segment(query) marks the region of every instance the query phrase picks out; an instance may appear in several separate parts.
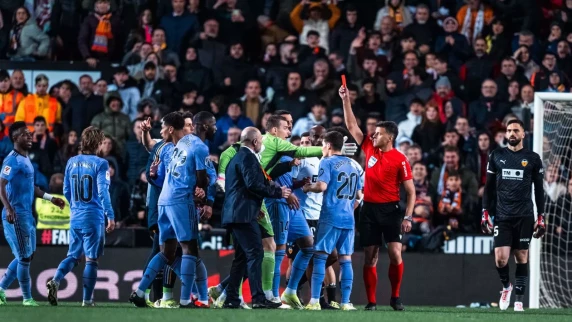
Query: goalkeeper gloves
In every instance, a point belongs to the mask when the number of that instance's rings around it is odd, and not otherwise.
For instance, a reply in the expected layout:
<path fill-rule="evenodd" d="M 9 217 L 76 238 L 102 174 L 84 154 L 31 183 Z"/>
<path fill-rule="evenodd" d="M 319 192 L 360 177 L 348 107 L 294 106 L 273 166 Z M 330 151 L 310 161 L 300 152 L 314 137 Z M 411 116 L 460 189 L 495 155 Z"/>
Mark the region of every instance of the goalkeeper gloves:
<path fill-rule="evenodd" d="M 535 223 L 533 237 L 536 238 L 542 238 L 546 231 L 545 221 L 544 220 L 544 216 L 541 214 L 539 214 L 537 220 L 536 225 Z"/>
<path fill-rule="evenodd" d="M 493 231 L 493 224 L 489 214 L 488 210 L 484 209 L 482 211 L 481 228 L 483 233 L 486 234 L 491 234 Z"/>
<path fill-rule="evenodd" d="M 347 143 L 345 142 L 349 139 L 348 138 L 347 136 L 344 136 L 344 144 L 341 151 L 343 156 L 344 155 L 347 156 L 351 156 L 355 155 L 358 149 L 357 145 L 354 143 Z"/>
<path fill-rule="evenodd" d="M 225 192 L 225 174 L 219 174 L 217 178 L 217 179 L 216 183 L 223 192 Z"/>

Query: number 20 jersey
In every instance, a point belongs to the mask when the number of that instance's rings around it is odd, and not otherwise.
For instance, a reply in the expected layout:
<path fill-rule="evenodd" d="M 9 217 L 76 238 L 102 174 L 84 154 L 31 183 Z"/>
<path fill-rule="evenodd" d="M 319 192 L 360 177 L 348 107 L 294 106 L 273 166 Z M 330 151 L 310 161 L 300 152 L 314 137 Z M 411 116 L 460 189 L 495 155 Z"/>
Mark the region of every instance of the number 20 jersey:
<path fill-rule="evenodd" d="M 337 155 L 323 158 L 320 163 L 317 181 L 327 183 L 327 188 L 324 192 L 321 212 L 319 219 L 320 223 L 327 223 L 337 228 L 346 229 L 353 229 L 355 225 L 354 216 L 354 205 L 357 191 L 363 189 L 363 181 L 362 179 L 363 171 L 357 163 L 349 157 Z"/>
<path fill-rule="evenodd" d="M 109 190 L 110 178 L 108 161 L 95 155 L 78 155 L 69 160 L 66 167 L 65 174 L 63 191 L 70 204 L 71 214 L 70 224 L 71 228 L 77 228 L 90 227 L 94 225 L 103 225 L 105 221 L 105 216 L 109 219 L 114 219 L 114 214 L 110 199 Z"/>

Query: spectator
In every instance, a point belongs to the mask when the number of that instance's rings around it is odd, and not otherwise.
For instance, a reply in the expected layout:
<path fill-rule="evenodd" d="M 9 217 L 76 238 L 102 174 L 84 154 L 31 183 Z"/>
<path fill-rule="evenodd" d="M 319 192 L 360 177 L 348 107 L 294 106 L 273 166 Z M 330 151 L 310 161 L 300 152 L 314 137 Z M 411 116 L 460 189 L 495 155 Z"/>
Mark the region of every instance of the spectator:
<path fill-rule="evenodd" d="M 543 186 L 545 193 L 549 198 L 550 202 L 555 202 L 562 196 L 566 194 L 567 189 L 565 184 L 561 178 L 559 171 L 558 163 L 547 164 L 545 175 L 544 178 Z"/>
<path fill-rule="evenodd" d="M 321 100 L 313 105 L 309 114 L 305 117 L 298 119 L 295 123 L 291 134 L 301 136 L 302 133 L 309 132 L 312 127 L 319 125 L 327 125 L 326 122 L 327 122 L 326 109 L 327 105 L 325 101 Z"/>
<path fill-rule="evenodd" d="M 248 39 L 244 36 L 252 26 L 253 19 L 251 16 L 247 6 L 240 6 L 241 3 L 237 0 L 218 0 L 213 7 L 221 27 L 221 34 L 223 38 L 223 42 L 226 44 L 230 44 L 237 41 L 243 43 L 245 43 Z"/>
<path fill-rule="evenodd" d="M 15 117 L 18 105 L 22 100 L 25 96 L 23 94 L 11 88 L 10 77 L 7 71 L 2 69 L 0 72 L 0 114 L 4 115 L 2 122 L 5 130 L 1 132 L 5 135 L 8 135 L 8 129 L 14 122 Z"/>
<path fill-rule="evenodd" d="M 143 69 L 143 66 L 148 55 L 153 52 L 153 45 L 150 43 L 144 42 L 146 43 L 136 43 L 125 55 L 122 60 L 122 65 L 127 66 L 130 71 L 130 75 L 135 75 Z M 126 45 L 126 49 L 129 49 L 128 45 Z"/>
<path fill-rule="evenodd" d="M 363 62 L 361 66 L 358 65 L 357 56 L 356 54 L 350 54 L 348 58 L 347 65 L 350 80 L 359 87 L 363 89 L 363 81 L 367 78 L 372 79 L 376 81 L 376 87 L 375 92 L 379 95 L 381 99 L 385 99 L 385 81 L 378 69 L 378 64 L 376 56 L 370 55 L 364 57 Z"/>
<path fill-rule="evenodd" d="M 479 189 L 478 192 L 478 197 L 482 198 L 484 191 L 484 186 L 486 182 L 488 160 L 490 153 L 494 150 L 495 146 L 490 134 L 487 132 L 480 132 L 477 136 L 477 144 L 478 148 L 476 152 L 471 155 L 469 155 L 466 161 L 467 166 L 472 172 L 476 174 Z"/>
<path fill-rule="evenodd" d="M 250 62 L 247 62 L 244 56 L 244 49 L 242 44 L 238 42 L 230 44 L 230 55 L 225 60 L 223 64 L 223 81 L 220 85 L 229 97 L 235 98 L 240 96 L 248 81 L 256 77 L 256 71 Z"/>
<path fill-rule="evenodd" d="M 403 76 L 399 74 L 394 73 L 389 75 L 385 82 L 385 90 L 387 97 L 386 103 L 384 107 L 385 113 L 385 121 L 392 121 L 398 123 L 406 119 L 406 117 L 408 110 L 407 106 L 405 102 L 406 97 L 403 94 L 403 87 L 404 82 L 403 80 Z"/>
<path fill-rule="evenodd" d="M 41 173 L 48 177 L 54 172 L 53 163 L 58 148 L 56 143 L 49 135 L 47 131 L 46 121 L 43 116 L 37 116 L 33 121 L 33 126 L 34 130 L 32 133 L 32 147 L 30 151 L 30 161 L 37 164 Z"/>
<path fill-rule="evenodd" d="M 536 38 L 533 32 L 525 29 L 519 32 L 515 37 L 512 42 L 512 52 L 516 51 L 520 46 L 525 45 L 529 47 L 531 55 L 533 60 L 538 61 L 540 60 L 542 52 L 544 52 L 541 47 L 540 42 Z"/>
<path fill-rule="evenodd" d="M 319 46 L 321 37 L 321 35 L 316 31 L 311 30 L 306 34 L 307 40 L 307 45 L 302 45 L 299 52 L 298 57 L 300 64 L 297 69 L 302 72 L 303 77 L 311 77 L 313 69 L 313 64 L 318 60 L 327 58 L 325 49 Z"/>
<path fill-rule="evenodd" d="M 486 37 L 487 45 L 487 52 L 492 59 L 496 62 L 498 62 L 512 53 L 510 46 L 511 37 L 508 30 L 506 30 L 505 22 L 499 19 L 494 18 L 491 23 L 491 27 L 490 31 Z"/>
<path fill-rule="evenodd" d="M 228 105 L 227 110 L 225 115 L 218 119 L 216 123 L 217 131 L 215 134 L 215 138 L 211 144 L 211 149 L 214 150 L 218 147 L 224 144 L 227 139 L 227 135 L 230 129 L 231 128 L 236 127 L 242 130 L 247 127 L 254 126 L 253 121 L 242 113 L 241 105 L 239 101 L 233 101 Z"/>
<path fill-rule="evenodd" d="M 141 99 L 150 98 L 161 104 L 164 103 L 164 97 L 166 90 L 167 83 L 164 80 L 159 78 L 157 71 L 157 66 L 152 62 L 146 62 L 144 69 L 144 77 L 139 81 L 138 88 L 141 94 Z"/>
<path fill-rule="evenodd" d="M 429 87 L 433 83 L 432 79 L 428 79 L 426 71 L 420 66 L 417 66 L 407 72 L 407 78 L 409 85 L 407 89 L 407 95 L 406 102 L 410 102 L 412 100 L 416 98 L 426 103 L 432 98 L 433 94 L 433 90 Z"/>
<path fill-rule="evenodd" d="M 268 87 L 267 96 L 270 97 L 277 91 L 283 91 L 286 87 L 287 73 L 296 69 L 298 62 L 298 55 L 294 44 L 290 42 L 284 42 L 279 47 L 279 51 L 280 59 L 278 63 L 267 70 L 265 77 L 265 83 Z"/>
<path fill-rule="evenodd" d="M 477 38 L 473 43 L 474 56 L 470 59 L 466 61 L 459 71 L 460 79 L 465 83 L 466 99 L 470 101 L 478 98 L 480 93 L 480 84 L 486 79 L 492 77 L 494 69 L 495 63 L 487 53 L 487 45 L 484 38 Z"/>
<path fill-rule="evenodd" d="M 14 24 L 10 32 L 8 55 L 12 61 L 29 61 L 33 62 L 37 59 L 43 59 L 48 55 L 50 44 L 50 39 L 43 31 L 38 28 L 36 22 L 25 7 L 19 7 L 14 14 Z"/>
<path fill-rule="evenodd" d="M 165 82 L 163 89 L 164 92 L 160 95 L 162 98 L 162 103 L 170 107 L 179 105 L 182 100 L 183 83 L 179 81 L 177 72 L 177 66 L 171 63 L 167 63 L 163 65 L 164 74 L 164 78 Z"/>
<path fill-rule="evenodd" d="M 197 49 L 191 46 L 187 48 L 179 74 L 179 79 L 184 83 L 192 83 L 199 91 L 202 95 L 206 95 L 208 98 L 213 92 L 213 75 L 212 71 L 202 65 L 199 58 Z"/>
<path fill-rule="evenodd" d="M 147 222 L 146 213 L 147 187 L 148 183 L 144 167 L 139 173 L 134 184 L 130 185 L 134 187 L 131 189 L 129 215 L 122 223 L 127 227 L 138 228 L 145 227 Z"/>
<path fill-rule="evenodd" d="M 25 76 L 22 70 L 18 69 L 15 69 L 12 73 L 11 78 L 11 83 L 12 87 L 15 92 L 22 93 L 25 97 L 29 94 L 27 85 L 25 81 Z"/>
<path fill-rule="evenodd" d="M 25 121 L 30 131 L 34 131 L 34 119 L 38 116 L 43 116 L 46 121 L 51 137 L 55 123 L 61 123 L 62 116 L 62 111 L 61 106 L 57 99 L 46 93 L 49 86 L 49 79 L 43 74 L 39 74 L 35 79 L 35 84 L 36 94 L 30 94 L 19 103 L 15 118 L 15 121 Z"/>
<path fill-rule="evenodd" d="M 560 40 L 558 43 L 556 52 L 557 54 L 557 65 L 558 69 L 562 71 L 566 75 L 572 75 L 572 57 L 570 47 L 570 43 L 566 40 Z M 568 77 L 568 81 L 570 81 L 570 77 Z"/>
<path fill-rule="evenodd" d="M 285 110 L 291 113 L 293 119 L 298 119 L 304 116 L 309 112 L 315 98 L 314 98 L 312 94 L 301 87 L 302 83 L 302 78 L 300 73 L 293 71 L 288 74 L 287 81 L 287 90 L 280 92 L 275 95 L 270 107 L 271 111 L 280 110 Z"/>
<path fill-rule="evenodd" d="M 191 14 L 185 9 L 186 1 L 184 0 L 172 0 L 172 14 L 163 16 L 160 23 L 161 27 L 164 28 L 166 36 L 166 47 L 176 53 L 179 53 L 181 44 L 187 43 L 200 29 L 198 20 L 196 15 Z"/>
<path fill-rule="evenodd" d="M 530 80 L 530 84 L 534 86 L 534 91 L 540 91 L 548 88 L 549 84 L 549 76 L 551 72 L 557 69 L 557 62 L 556 55 L 551 52 L 545 52 L 540 69 L 531 76 Z"/>
<path fill-rule="evenodd" d="M 367 78 L 362 81 L 362 88 L 363 96 L 357 100 L 357 106 L 355 108 L 360 119 L 362 119 L 364 115 L 371 113 L 380 113 L 384 116 L 386 113 L 386 106 L 389 106 L 389 104 L 387 105 L 382 101 L 380 95 L 376 92 L 377 84 L 375 80 L 371 78 Z"/>
<path fill-rule="evenodd" d="M 364 47 L 364 42 L 366 42 L 366 35 L 365 28 L 361 28 L 358 35 L 351 44 L 350 48 L 349 55 L 356 55 L 357 59 L 357 65 L 361 66 L 365 57 L 375 57 L 377 61 L 377 71 L 382 76 L 388 75 L 390 71 L 389 64 L 388 55 L 390 55 L 393 50 L 393 46 L 389 46 L 385 48 L 382 48 L 382 35 L 378 32 L 372 32 L 367 39 L 367 47 Z"/>
<path fill-rule="evenodd" d="M 530 80 L 533 74 L 539 70 L 539 66 L 532 60 L 528 46 L 522 45 L 514 52 L 513 57 L 516 61 L 518 67 L 522 69 L 526 78 Z"/>
<path fill-rule="evenodd" d="M 129 136 L 129 126 L 130 122 L 129 117 L 122 112 L 123 106 L 123 102 L 119 93 L 115 92 L 109 92 L 105 101 L 105 110 L 94 117 L 90 125 L 96 126 L 106 134 L 113 138 L 117 146 L 118 156 L 124 151 L 124 144 Z"/>
<path fill-rule="evenodd" d="M 428 234 L 430 231 L 432 226 L 433 208 L 433 204 L 431 197 L 434 193 L 427 177 L 427 167 L 421 162 L 413 162 L 409 161 L 413 164 L 412 169 L 413 182 L 415 187 L 416 197 L 413 215 L 413 222 L 410 234 L 416 236 L 420 239 L 422 235 Z M 407 243 L 403 243 L 408 247 L 414 247 L 416 240 L 409 237 Z M 403 200 L 403 195 L 401 199 Z"/>
<path fill-rule="evenodd" d="M 328 4 L 311 2 L 308 0 L 303 0 L 291 11 L 290 18 L 293 26 L 299 34 L 300 44 L 302 45 L 306 45 L 307 35 L 309 31 L 315 31 L 319 34 L 320 38 L 319 46 L 323 48 L 328 52 L 329 48 L 328 42 L 329 38 L 329 31 L 334 28 L 341 15 L 339 8 L 333 3 Z M 325 20 L 327 16 L 329 19 Z"/>
<path fill-rule="evenodd" d="M 313 68 L 313 76 L 305 81 L 305 89 L 312 93 L 317 98 L 324 101 L 327 105 L 327 106 L 331 106 L 338 97 L 337 92 L 340 85 L 340 81 L 331 77 L 327 61 L 320 59 L 315 62 Z"/>
<path fill-rule="evenodd" d="M 345 20 L 339 22 L 333 30 L 330 39 L 329 48 L 331 52 L 338 51 L 344 56 L 347 56 L 349 52 L 351 45 L 352 41 L 356 38 L 360 29 L 362 28 L 362 24 L 358 20 L 358 12 L 356 8 L 353 4 L 349 3 L 345 8 Z"/>
<path fill-rule="evenodd" d="M 139 118 L 132 123 L 132 129 L 129 135 L 128 139 L 125 144 L 126 148 L 126 152 L 127 177 L 127 181 L 130 185 L 134 185 L 140 175 L 140 170 L 145 168 L 147 164 L 147 159 L 149 154 L 145 147 L 141 144 L 142 140 L 142 131 L 140 126 L 143 119 Z"/>
<path fill-rule="evenodd" d="M 508 92 L 509 88 L 509 84 L 512 80 L 516 80 L 520 86 L 530 83 L 524 74 L 519 70 L 517 68 L 516 61 L 512 58 L 508 57 L 503 59 L 501 63 L 501 74 L 495 80 L 498 90 L 497 94 L 497 98 L 504 101 L 508 100 L 509 93 Z"/>
<path fill-rule="evenodd" d="M 458 173 L 451 171 L 447 179 L 446 188 L 441 195 L 438 208 L 439 210 L 440 217 L 436 218 L 436 225 L 450 225 L 452 230 L 459 230 L 459 220 L 462 214 L 462 191 L 461 186 L 462 182 Z"/>
<path fill-rule="evenodd" d="M 421 162 L 423 159 L 423 152 L 420 146 L 416 144 L 412 144 L 407 150 L 406 155 L 409 161 L 409 162 L 413 164 L 417 162 Z"/>
<path fill-rule="evenodd" d="M 118 149 L 116 141 L 109 135 L 105 133 L 105 138 L 102 143 L 100 151 L 101 157 L 107 160 L 109 164 L 114 166 L 116 174 L 120 177 L 123 178 L 126 172 L 125 165 Z M 124 174 L 122 176 L 118 174 Z"/>
<path fill-rule="evenodd" d="M 65 61 L 74 61 L 81 60 L 81 56 L 77 44 L 80 28 L 85 15 L 79 1 L 74 0 L 70 1 L 62 0 L 54 0 L 51 10 L 50 20 L 48 34 L 55 45 L 52 51 L 55 59 Z"/>
<path fill-rule="evenodd" d="M 159 56 L 161 62 L 170 63 L 180 66 L 179 53 L 173 49 L 168 45 L 166 35 L 166 31 L 162 28 L 158 27 L 153 30 L 151 45 L 152 43 L 153 52 Z M 154 62 L 158 65 L 160 65 L 159 62 Z"/>
<path fill-rule="evenodd" d="M 458 24 L 454 17 L 449 17 L 444 20 L 444 27 L 445 33 L 437 38 L 435 48 L 436 53 L 446 55 L 449 57 L 448 64 L 453 70 L 458 71 L 462 65 L 470 56 L 470 47 L 469 43 L 464 35 L 458 32 Z"/>
<path fill-rule="evenodd" d="M 549 83 L 547 88 L 543 90 L 541 89 L 542 91 L 549 92 L 560 92 L 558 93 L 570 92 L 570 89 L 565 82 L 565 77 L 560 71 L 556 70 L 553 71 L 549 73 Z"/>
<path fill-rule="evenodd" d="M 340 52 L 336 52 L 332 51 L 328 56 L 328 60 L 330 64 L 335 72 L 331 76 L 336 79 L 340 79 L 342 75 L 347 75 L 348 73 L 344 64 L 344 57 Z"/>
<path fill-rule="evenodd" d="M 217 157 L 230 146 L 240 141 L 240 136 L 242 131 L 240 128 L 236 127 L 231 127 L 228 131 L 226 135 L 225 142 L 221 145 L 220 145 L 215 148 L 217 149 L 212 152 L 216 152 Z"/>
<path fill-rule="evenodd" d="M 262 47 L 266 48 L 270 44 L 276 45 L 285 41 L 296 42 L 297 38 L 275 24 L 273 22 L 268 16 L 258 16 L 257 20 L 260 33 Z"/>
<path fill-rule="evenodd" d="M 443 19 L 452 15 L 456 12 L 458 0 L 443 0 L 441 1 L 429 1 L 429 4 L 431 13 L 431 17 L 436 20 L 439 26 L 443 26 Z"/>
<path fill-rule="evenodd" d="M 108 85 L 107 81 L 103 79 L 100 79 L 96 81 L 95 86 L 94 95 L 103 97 L 106 93 L 107 94 L 108 89 Z"/>
<path fill-rule="evenodd" d="M 222 84 L 224 79 L 223 74 L 223 64 L 227 51 L 227 47 L 219 39 L 219 23 L 213 18 L 206 20 L 203 26 L 204 31 L 195 36 L 193 40 L 192 46 L 198 49 L 198 58 L 202 66 L 212 71 L 215 84 Z"/>
<path fill-rule="evenodd" d="M 454 113 L 456 115 L 466 115 L 463 106 L 463 102 L 458 98 L 455 95 L 451 88 L 451 84 L 447 75 L 439 78 L 435 84 L 436 91 L 433 95 L 431 102 L 437 107 L 439 112 L 439 116 L 441 123 L 445 124 L 447 122 L 448 118 L 446 111 L 446 103 L 451 102 L 451 107 L 455 108 Z"/>
<path fill-rule="evenodd" d="M 470 125 L 478 130 L 486 129 L 503 119 L 510 111 L 510 107 L 505 102 L 501 101 L 496 98 L 497 92 L 497 86 L 495 82 L 487 78 L 483 83 L 481 87 L 481 97 L 477 100 L 470 103 L 469 108 L 469 121 Z"/>
<path fill-rule="evenodd" d="M 129 190 L 129 185 L 124 181 L 117 175 L 116 164 L 113 162 L 109 162 L 109 169 L 110 181 L 109 190 L 110 198 L 112 206 L 115 216 L 116 223 L 120 223 L 118 229 L 124 224 L 122 222 L 130 216 L 129 212 L 131 200 L 131 196 Z"/>
<path fill-rule="evenodd" d="M 137 105 L 140 99 L 140 93 L 136 83 L 134 79 L 129 76 L 129 72 L 127 68 L 123 66 L 119 66 L 114 72 L 113 77 L 113 84 L 109 85 L 108 88 L 109 91 L 117 91 L 121 97 L 122 101 L 122 112 L 127 115 L 133 120 L 137 117 Z"/>
<path fill-rule="evenodd" d="M 434 44 L 440 29 L 439 25 L 436 22 L 430 15 L 430 8 L 425 4 L 421 3 L 416 6 L 415 14 L 413 23 L 409 24 L 404 28 L 403 33 L 412 34 L 419 49 L 422 54 L 426 54 L 430 51 Z"/>
<path fill-rule="evenodd" d="M 431 155 L 432 155 L 439 149 L 445 130 L 444 125 L 440 122 L 439 113 L 435 105 L 427 104 L 423 114 L 421 123 L 414 128 L 411 139 L 418 144 L 424 153 L 423 158 L 427 159 Z"/>
<path fill-rule="evenodd" d="M 157 103 L 154 99 L 150 98 L 145 98 L 147 99 L 142 99 L 139 103 L 137 108 L 138 110 L 138 119 L 142 119 L 145 120 L 149 118 L 154 119 L 154 112 L 158 109 L 157 104 Z"/>
<path fill-rule="evenodd" d="M 520 99 L 517 104 L 512 106 L 512 111 L 517 117 L 519 119 L 524 122 L 525 126 L 525 130 L 528 129 L 527 122 L 530 123 L 531 115 L 534 111 L 534 90 L 531 85 L 527 84 L 521 88 Z"/>
<path fill-rule="evenodd" d="M 78 134 L 75 130 L 71 130 L 64 135 L 63 144 L 61 148 L 57 152 L 55 156 L 53 164 L 54 168 L 54 172 L 65 172 L 66 165 L 68 160 L 74 156 L 78 155 L 79 145 Z"/>
<path fill-rule="evenodd" d="M 424 107 L 424 103 L 418 99 L 414 99 L 409 103 L 410 110 L 407 115 L 407 119 L 399 123 L 398 127 L 399 133 L 396 140 L 399 141 L 404 138 L 411 140 L 412 135 L 415 127 L 421 124 L 422 119 L 422 115 Z"/>
<path fill-rule="evenodd" d="M 392 55 L 392 60 L 389 68 L 391 72 L 396 73 L 402 73 L 405 81 L 407 78 L 407 72 L 411 70 L 415 67 L 419 65 L 419 57 L 415 49 L 416 47 L 415 39 L 413 34 L 401 33 L 399 40 L 399 46 Z"/>
<path fill-rule="evenodd" d="M 120 18 L 111 12 L 109 0 L 96 0 L 93 13 L 89 14 L 83 22 L 81 26 L 78 38 L 78 42 L 79 50 L 84 60 L 94 69 L 98 61 L 112 61 L 119 58 L 121 54 L 120 47 L 122 43 L 121 24 Z"/>
<path fill-rule="evenodd" d="M 463 83 L 457 75 L 459 74 L 452 70 L 449 66 L 449 59 L 447 55 L 437 55 L 435 59 L 434 66 L 435 71 L 436 75 L 435 79 L 436 83 L 443 77 L 447 77 L 450 87 L 453 91 L 456 97 L 460 98 L 461 100 L 465 100 L 465 88 Z"/>
<path fill-rule="evenodd" d="M 260 117 L 262 111 L 266 108 L 267 100 L 261 96 L 261 86 L 259 80 L 249 80 L 246 85 L 245 92 L 244 90 L 245 95 L 240 98 L 241 102 L 242 111 L 244 111 L 246 117 L 252 120 L 258 120 Z"/>
<path fill-rule="evenodd" d="M 467 4 L 461 7 L 457 12 L 456 19 L 459 23 L 459 32 L 466 37 L 470 44 L 472 44 L 476 38 L 482 34 L 485 26 L 490 24 L 494 16 L 493 10 L 487 5 L 480 0 L 464 0 Z"/>
<path fill-rule="evenodd" d="M 519 104 L 520 96 L 520 86 L 517 80 L 514 79 L 509 82 L 508 91 L 508 96 L 507 101 L 509 105 L 510 106 L 514 106 Z"/>
<path fill-rule="evenodd" d="M 150 62 L 156 64 L 154 65 L 158 67 L 156 72 L 159 78 L 164 78 L 164 72 L 162 66 L 162 61 L 160 53 L 150 52 L 141 63 L 134 66 L 129 66 L 127 70 L 130 70 L 130 74 L 128 79 L 133 79 L 133 81 L 137 82 L 143 78 L 144 78 L 144 68 L 146 64 Z"/>
<path fill-rule="evenodd" d="M 406 8 L 404 0 L 385 0 L 385 6 L 378 11 L 374 26 L 374 30 L 380 30 L 381 26 L 381 20 L 385 17 L 389 17 L 393 19 L 400 30 L 404 28 L 413 22 L 413 18 L 408 8 Z"/>
<path fill-rule="evenodd" d="M 461 150 L 464 155 L 469 155 L 475 152 L 477 146 L 477 142 L 476 138 L 472 135 L 469 127 L 469 123 L 467 118 L 463 117 L 458 117 L 456 121 L 455 128 L 457 132 L 460 136 L 462 140 Z"/>
<path fill-rule="evenodd" d="M 381 117 L 380 119 L 381 114 L 379 113 L 371 113 L 367 115 L 365 123 L 366 127 L 365 135 L 369 136 L 371 137 L 375 132 L 375 128 L 377 127 L 377 123 L 381 121 Z"/>

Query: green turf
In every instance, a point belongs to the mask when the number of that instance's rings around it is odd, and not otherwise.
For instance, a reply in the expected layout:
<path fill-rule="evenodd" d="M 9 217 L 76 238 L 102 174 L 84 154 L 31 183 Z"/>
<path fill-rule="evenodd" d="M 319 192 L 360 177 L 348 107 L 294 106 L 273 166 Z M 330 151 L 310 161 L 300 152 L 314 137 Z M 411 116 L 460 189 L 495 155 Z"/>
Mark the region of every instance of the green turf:
<path fill-rule="evenodd" d="M 42 302 L 40 307 L 24 307 L 12 301 L 9 305 L 0 307 L 0 321 L 13 322 L 25 322 L 29 321 L 46 322 L 88 322 L 92 321 L 109 322 L 145 322 L 194 321 L 198 322 L 239 321 L 300 322 L 304 321 L 319 322 L 349 321 L 353 322 L 366 321 L 407 321 L 422 322 L 471 321 L 500 321 L 504 322 L 517 321 L 572 321 L 572 310 L 560 309 L 527 310 L 523 313 L 516 313 L 511 311 L 501 312 L 497 309 L 460 309 L 448 307 L 408 307 L 406 312 L 394 312 L 388 307 L 378 307 L 378 311 L 372 312 L 366 312 L 361 308 L 357 311 L 349 312 L 333 311 L 318 311 L 246 310 L 201 309 L 137 309 L 128 304 L 119 304 L 99 303 L 97 307 L 82 308 L 79 303 L 62 303 L 57 307 L 51 307 L 47 302 Z"/>

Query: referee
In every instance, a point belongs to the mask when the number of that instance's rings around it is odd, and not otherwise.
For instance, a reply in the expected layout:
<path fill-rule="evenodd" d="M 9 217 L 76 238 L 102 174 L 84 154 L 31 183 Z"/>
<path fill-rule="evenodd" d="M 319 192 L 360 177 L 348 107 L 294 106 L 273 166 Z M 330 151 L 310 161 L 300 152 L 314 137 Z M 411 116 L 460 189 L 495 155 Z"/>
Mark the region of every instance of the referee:
<path fill-rule="evenodd" d="M 397 125 L 393 122 L 378 122 L 374 133 L 371 137 L 365 136 L 359 127 L 352 109 L 347 88 L 343 84 L 339 91 L 343 104 L 346 126 L 365 154 L 366 160 L 365 174 L 364 201 L 360 214 L 358 230 L 360 234 L 360 240 L 365 252 L 365 261 L 363 269 L 364 281 L 368 299 L 366 310 L 376 310 L 377 266 L 379 247 L 385 242 L 387 244 L 390 263 L 388 275 L 390 280 L 392 291 L 390 305 L 394 310 L 403 311 L 404 307 L 399 297 L 400 287 L 403 274 L 403 264 L 401 255 L 402 243 L 402 234 L 410 231 L 415 199 L 415 189 L 412 179 L 411 168 L 407 158 L 392 146 L 398 132 Z M 404 217 L 399 205 L 400 197 L 399 192 L 402 183 L 407 193 L 407 207 Z"/>

